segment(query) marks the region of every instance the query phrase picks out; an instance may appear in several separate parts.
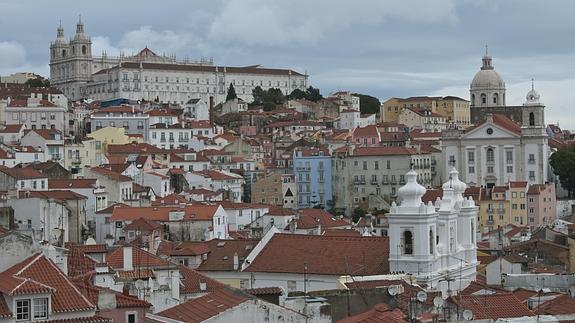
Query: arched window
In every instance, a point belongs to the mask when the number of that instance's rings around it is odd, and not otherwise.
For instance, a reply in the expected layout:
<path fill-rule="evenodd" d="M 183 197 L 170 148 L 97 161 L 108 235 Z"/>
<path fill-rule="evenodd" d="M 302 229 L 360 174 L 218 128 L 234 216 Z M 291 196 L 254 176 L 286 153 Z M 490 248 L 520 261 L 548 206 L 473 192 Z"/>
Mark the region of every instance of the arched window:
<path fill-rule="evenodd" d="M 433 255 L 434 253 L 434 234 L 432 229 L 430 229 L 429 234 L 429 242 L 430 254 Z"/>
<path fill-rule="evenodd" d="M 83 45 L 82 48 L 82 54 L 85 55 L 86 55 L 87 51 L 87 49 L 86 45 Z"/>
<path fill-rule="evenodd" d="M 530 126 L 534 126 L 535 124 L 534 113 L 532 112 L 530 112 L 529 117 L 529 124 Z"/>
<path fill-rule="evenodd" d="M 72 46 L 72 55 L 75 55 L 76 54 L 76 50 L 75 46 Z"/>
<path fill-rule="evenodd" d="M 62 51 L 62 57 L 66 57 L 66 51 L 64 48 Z"/>
<path fill-rule="evenodd" d="M 499 100 L 498 95 L 496 92 L 493 96 L 493 102 L 494 104 L 498 104 L 498 98 Z"/>
<path fill-rule="evenodd" d="M 486 153 L 487 158 L 487 162 L 494 162 L 494 150 L 492 148 L 488 148 L 487 151 L 487 155 Z"/>
<path fill-rule="evenodd" d="M 482 93 L 480 97 L 481 97 L 481 102 L 482 104 L 486 104 L 487 100 L 487 97 L 485 93 Z"/>
<path fill-rule="evenodd" d="M 474 105 L 476 104 L 475 99 L 475 94 L 472 94 L 471 97 L 471 104 Z"/>
<path fill-rule="evenodd" d="M 407 230 L 403 232 L 403 253 L 406 255 L 412 255 L 413 253 L 413 239 L 412 232 L 408 230 Z"/>

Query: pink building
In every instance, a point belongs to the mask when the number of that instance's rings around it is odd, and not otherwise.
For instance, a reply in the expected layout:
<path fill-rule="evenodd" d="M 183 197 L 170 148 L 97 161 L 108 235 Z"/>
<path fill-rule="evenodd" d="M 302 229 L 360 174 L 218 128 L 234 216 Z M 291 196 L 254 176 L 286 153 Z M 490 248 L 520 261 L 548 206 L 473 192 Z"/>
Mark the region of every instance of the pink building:
<path fill-rule="evenodd" d="M 542 226 L 551 224 L 556 219 L 556 192 L 553 183 L 549 183 L 545 184 L 541 184 L 531 185 L 527 193 L 527 198 L 528 224 L 531 226 Z"/>

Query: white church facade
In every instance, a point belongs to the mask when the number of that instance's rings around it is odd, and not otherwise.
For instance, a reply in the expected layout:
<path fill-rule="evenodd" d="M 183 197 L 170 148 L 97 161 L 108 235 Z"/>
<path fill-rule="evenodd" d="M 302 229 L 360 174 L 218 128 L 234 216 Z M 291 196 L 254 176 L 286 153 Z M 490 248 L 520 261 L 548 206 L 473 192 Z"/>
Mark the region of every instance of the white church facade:
<path fill-rule="evenodd" d="M 389 227 L 389 258 L 390 272 L 394 273 L 401 272 L 414 275 L 418 283 L 424 285 L 428 289 L 454 292 L 466 287 L 476 278 L 476 268 L 478 264 L 476 254 L 476 235 L 478 208 L 472 198 L 462 197 L 467 185 L 459 180 L 457 171 L 453 168 L 450 172 L 451 179 L 443 184 L 443 197 L 434 203 L 423 204 L 422 198 L 426 191 L 424 187 L 417 183 L 417 173 L 412 169 L 405 175 L 407 182 L 398 192 L 398 205 L 394 202 L 387 216 Z"/>
<path fill-rule="evenodd" d="M 465 129 L 451 128 L 443 131 L 441 143 L 442 155 L 444 161 L 443 174 L 447 174 L 450 168 L 455 166 L 464 182 L 473 186 L 502 186 L 511 181 L 527 181 L 531 184 L 542 184 L 549 181 L 549 149 L 544 116 L 545 105 L 540 102 L 540 96 L 533 86 L 526 96 L 525 104 L 518 106 L 505 106 L 505 84 L 499 75 L 493 68 L 490 55 L 483 56 L 483 66 L 475 76 L 470 87 L 472 118 L 479 120 L 474 127 Z"/>
<path fill-rule="evenodd" d="M 121 99 L 158 101 L 164 103 L 174 103 L 182 105 L 194 99 L 199 99 L 206 103 L 216 104 L 224 101 L 230 84 L 234 85 L 238 97 L 249 103 L 253 100 L 252 90 L 258 86 L 265 90 L 272 88 L 280 89 L 286 96 L 296 89 L 305 90 L 308 86 L 308 75 L 289 69 L 262 68 L 258 65 L 239 67 L 215 66 L 212 59 L 204 58 L 194 61 L 188 59 L 177 60 L 175 56 L 158 55 L 146 47 L 134 56 L 111 57 L 104 53 L 98 57 L 92 55 L 92 41 L 84 32 L 84 24 L 80 20 L 76 27 L 76 34 L 69 40 L 65 39 L 63 26 L 58 27 L 56 40 L 50 44 L 50 77 L 52 84 L 62 90 L 66 96 L 72 100 L 87 98 L 98 100 Z"/>

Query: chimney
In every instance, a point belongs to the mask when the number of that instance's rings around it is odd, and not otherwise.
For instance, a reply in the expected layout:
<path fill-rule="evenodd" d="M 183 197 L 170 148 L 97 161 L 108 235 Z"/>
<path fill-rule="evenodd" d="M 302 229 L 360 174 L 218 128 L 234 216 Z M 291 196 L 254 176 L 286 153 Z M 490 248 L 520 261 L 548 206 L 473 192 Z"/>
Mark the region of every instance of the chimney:
<path fill-rule="evenodd" d="M 132 253 L 133 251 L 131 246 L 127 246 L 123 247 L 123 270 L 128 271 L 134 270 L 133 269 L 132 256 Z"/>
<path fill-rule="evenodd" d="M 199 288 L 201 292 L 202 290 L 202 292 L 207 290 L 207 286 L 206 282 L 202 281 L 199 282 Z"/>
<path fill-rule="evenodd" d="M 116 297 L 115 293 L 109 290 L 105 289 L 103 290 L 99 290 L 98 295 L 98 301 L 97 305 L 99 310 L 104 310 L 115 309 L 117 306 L 116 301 Z"/>
<path fill-rule="evenodd" d="M 234 270 L 238 270 L 239 266 L 239 258 L 237 253 L 234 253 L 233 264 L 233 268 Z"/>

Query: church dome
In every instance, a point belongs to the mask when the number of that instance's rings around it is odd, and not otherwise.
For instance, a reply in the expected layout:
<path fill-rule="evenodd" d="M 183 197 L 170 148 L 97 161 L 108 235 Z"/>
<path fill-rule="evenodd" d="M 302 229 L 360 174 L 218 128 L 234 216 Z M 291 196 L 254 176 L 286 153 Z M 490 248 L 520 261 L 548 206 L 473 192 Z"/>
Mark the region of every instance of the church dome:
<path fill-rule="evenodd" d="M 401 206 L 406 206 L 419 207 L 422 202 L 422 198 L 426 191 L 425 187 L 417 183 L 417 173 L 412 169 L 405 175 L 407 180 L 405 185 L 399 188 L 398 193 L 399 200 L 401 201 Z"/>
<path fill-rule="evenodd" d="M 466 189 L 467 189 L 467 185 L 463 182 L 460 180 L 458 176 L 459 172 L 453 167 L 450 172 L 449 175 L 449 180 L 442 185 L 442 188 L 445 190 L 449 189 L 453 189 L 454 194 L 456 202 L 457 201 L 462 201 L 463 199 L 463 195 Z"/>
<path fill-rule="evenodd" d="M 505 89 L 505 84 L 503 80 L 499 74 L 495 71 L 492 64 L 492 60 L 491 56 L 485 55 L 482 60 L 483 60 L 483 65 L 480 71 L 476 73 L 471 83 L 471 90 L 478 89 Z"/>

